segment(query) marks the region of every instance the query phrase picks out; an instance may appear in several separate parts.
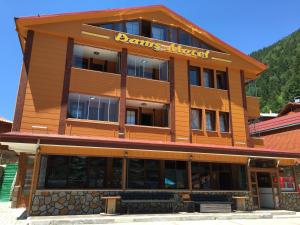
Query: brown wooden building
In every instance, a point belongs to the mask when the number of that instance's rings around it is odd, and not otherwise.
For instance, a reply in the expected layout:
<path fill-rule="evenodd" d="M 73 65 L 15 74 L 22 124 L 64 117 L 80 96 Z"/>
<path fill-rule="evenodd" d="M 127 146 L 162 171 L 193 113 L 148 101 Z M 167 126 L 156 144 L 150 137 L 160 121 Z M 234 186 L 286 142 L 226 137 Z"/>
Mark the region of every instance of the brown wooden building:
<path fill-rule="evenodd" d="M 17 18 L 16 27 L 24 57 L 12 133 L 1 134 L 0 141 L 20 153 L 20 168 L 17 183 L 18 205 L 26 204 L 30 215 L 44 215 L 98 213 L 103 211 L 102 196 L 119 195 L 124 196 L 117 208 L 121 213 L 126 200 L 133 200 L 139 196 L 141 204 L 132 204 L 131 212 L 167 211 L 168 207 L 158 201 L 149 205 L 142 198 L 173 200 L 174 211 L 193 210 L 193 198 L 209 196 L 207 200 L 224 199 L 231 201 L 233 197 L 242 196 L 246 197 L 246 209 L 250 210 L 262 207 L 285 208 L 284 193 L 278 187 L 279 167 L 292 168 L 299 157 L 299 152 L 264 148 L 262 139 L 249 137 L 248 120 L 259 117 L 259 104 L 257 98 L 245 96 L 244 82 L 254 79 L 265 70 L 266 66 L 227 44 L 164 6 L 154 6 Z M 263 194 L 259 190 L 264 187 L 268 188 L 270 192 L 266 205 Z M 32 182 L 25 195 L 23 188 L 32 173 Z"/>

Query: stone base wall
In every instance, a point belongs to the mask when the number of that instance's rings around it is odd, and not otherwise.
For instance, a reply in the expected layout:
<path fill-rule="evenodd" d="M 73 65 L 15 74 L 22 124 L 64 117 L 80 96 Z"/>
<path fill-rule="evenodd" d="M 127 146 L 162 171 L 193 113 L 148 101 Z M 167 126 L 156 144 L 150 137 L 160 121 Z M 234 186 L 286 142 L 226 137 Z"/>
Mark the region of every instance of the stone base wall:
<path fill-rule="evenodd" d="M 300 198 L 299 193 L 295 192 L 281 192 L 280 208 L 282 209 L 296 211 L 300 212 Z"/>
<path fill-rule="evenodd" d="M 45 191 L 37 190 L 33 196 L 32 206 L 30 215 L 34 216 L 51 215 L 69 215 L 92 214 L 98 214 L 104 211 L 104 202 L 101 198 L 102 196 L 113 195 L 119 195 L 121 191 L 106 191 L 86 190 L 82 191 L 46 190 Z M 117 208 L 117 212 L 122 214 L 131 213 L 160 213 L 181 212 L 193 212 L 196 210 L 193 203 L 188 201 L 183 201 L 181 197 L 182 192 L 168 191 L 175 194 L 174 195 L 175 204 L 167 203 L 123 203 L 118 201 Z M 248 196 L 248 192 L 204 192 L 202 191 L 198 193 L 211 195 L 226 194 L 230 199 L 234 196 Z M 246 209 L 251 210 L 253 206 L 249 198 L 246 202 Z M 235 204 L 233 204 L 233 209 L 235 209 Z M 188 193 L 186 191 L 182 193 Z M 197 193 L 195 190 L 193 193 Z"/>

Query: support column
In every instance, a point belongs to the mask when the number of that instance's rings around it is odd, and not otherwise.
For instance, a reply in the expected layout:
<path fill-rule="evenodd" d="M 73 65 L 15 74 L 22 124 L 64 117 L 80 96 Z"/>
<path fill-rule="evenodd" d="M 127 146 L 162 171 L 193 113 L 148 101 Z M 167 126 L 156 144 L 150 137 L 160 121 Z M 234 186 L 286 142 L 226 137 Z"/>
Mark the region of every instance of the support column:
<path fill-rule="evenodd" d="M 64 77 L 62 94 L 61 101 L 61 109 L 59 123 L 58 134 L 65 134 L 65 130 L 67 114 L 67 108 L 69 93 L 70 82 L 71 74 L 72 61 L 74 44 L 74 39 L 72 38 L 68 38 L 65 67 Z"/>
<path fill-rule="evenodd" d="M 39 151 L 39 149 L 37 149 L 37 151 L 35 155 L 34 165 L 33 169 L 32 176 L 31 188 L 29 198 L 29 202 L 27 210 L 28 217 L 29 216 L 31 215 L 31 210 L 33 198 L 33 196 L 36 190 L 38 178 L 39 177 L 39 173 L 40 163 L 41 155 Z"/>
<path fill-rule="evenodd" d="M 175 84 L 174 73 L 175 75 L 174 66 L 174 58 L 172 57 L 170 57 L 169 64 L 169 73 L 170 91 L 170 125 L 171 141 L 174 142 L 175 142 L 176 138 L 175 131 Z"/>
<path fill-rule="evenodd" d="M 12 131 L 20 131 L 23 112 L 23 110 L 25 99 L 26 90 L 29 72 L 30 66 L 31 56 L 33 43 L 34 35 L 34 31 L 30 30 L 28 30 L 27 35 L 24 54 L 23 57 L 23 62 L 21 75 L 19 83 L 19 86 L 17 98 L 15 109 L 14 119 L 13 122 Z"/>
<path fill-rule="evenodd" d="M 245 126 L 246 134 L 246 138 L 247 146 L 250 146 L 250 138 L 249 133 L 248 118 L 247 103 L 245 87 L 245 79 L 244 72 L 242 69 L 240 72 L 241 87 L 242 91 L 241 90 L 243 102 L 244 116 Z"/>
<path fill-rule="evenodd" d="M 124 156 L 122 166 L 122 190 L 125 190 L 126 189 L 126 185 L 127 181 L 126 183 L 127 175 L 127 158 L 128 157 Z"/>
<path fill-rule="evenodd" d="M 226 68 L 227 84 L 227 90 L 228 88 L 227 93 L 228 93 L 229 109 L 229 118 L 231 137 L 231 143 L 233 147 L 234 145 L 234 140 L 233 131 L 232 116 L 231 101 L 230 89 L 229 80 L 229 71 L 227 66 Z"/>
<path fill-rule="evenodd" d="M 126 107 L 126 87 L 127 69 L 127 55 L 128 57 L 127 49 L 125 48 L 123 48 L 121 53 L 120 56 L 120 63 L 121 81 L 121 90 L 120 101 L 119 120 L 119 138 L 125 138 L 125 125 Z"/>

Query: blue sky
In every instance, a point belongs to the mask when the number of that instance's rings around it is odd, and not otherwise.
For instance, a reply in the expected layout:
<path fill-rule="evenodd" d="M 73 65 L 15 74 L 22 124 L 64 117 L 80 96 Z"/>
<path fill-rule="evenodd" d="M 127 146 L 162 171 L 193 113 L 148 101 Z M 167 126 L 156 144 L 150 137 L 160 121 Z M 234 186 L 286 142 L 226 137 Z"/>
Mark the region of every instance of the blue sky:
<path fill-rule="evenodd" d="M 28 16 L 32 15 L 82 11 L 91 10 L 97 10 L 113 8 L 161 4 L 165 5 L 209 32 L 235 47 L 246 53 L 250 53 L 254 51 L 267 46 L 296 30 L 300 27 L 300 0 L 228 0 L 224 1 L 218 0 L 164 0 L 116 0 L 114 1 L 108 0 L 28 0 L 24 1 L 20 0 L 1 0 L 0 17 L 0 26 L 1 30 L 0 41 L 0 47 L 1 51 L 0 58 L 1 65 L 0 82 L 0 116 L 10 119 L 13 118 L 22 60 L 22 55 L 14 24 L 14 17 Z"/>

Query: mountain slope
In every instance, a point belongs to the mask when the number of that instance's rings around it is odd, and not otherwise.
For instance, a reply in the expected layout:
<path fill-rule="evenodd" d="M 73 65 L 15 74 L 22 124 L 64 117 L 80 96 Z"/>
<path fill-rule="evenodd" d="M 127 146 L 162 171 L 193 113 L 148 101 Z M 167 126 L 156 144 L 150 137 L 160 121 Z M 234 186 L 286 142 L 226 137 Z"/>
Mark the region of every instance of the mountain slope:
<path fill-rule="evenodd" d="M 269 66 L 269 69 L 258 77 L 255 82 L 250 82 L 247 86 L 247 95 L 256 96 L 260 97 L 260 106 L 262 112 L 268 112 L 271 110 L 274 112 L 279 112 L 282 107 L 288 102 L 293 100 L 293 98 L 300 95 L 300 29 L 270 46 L 254 52 L 249 55 Z"/>

